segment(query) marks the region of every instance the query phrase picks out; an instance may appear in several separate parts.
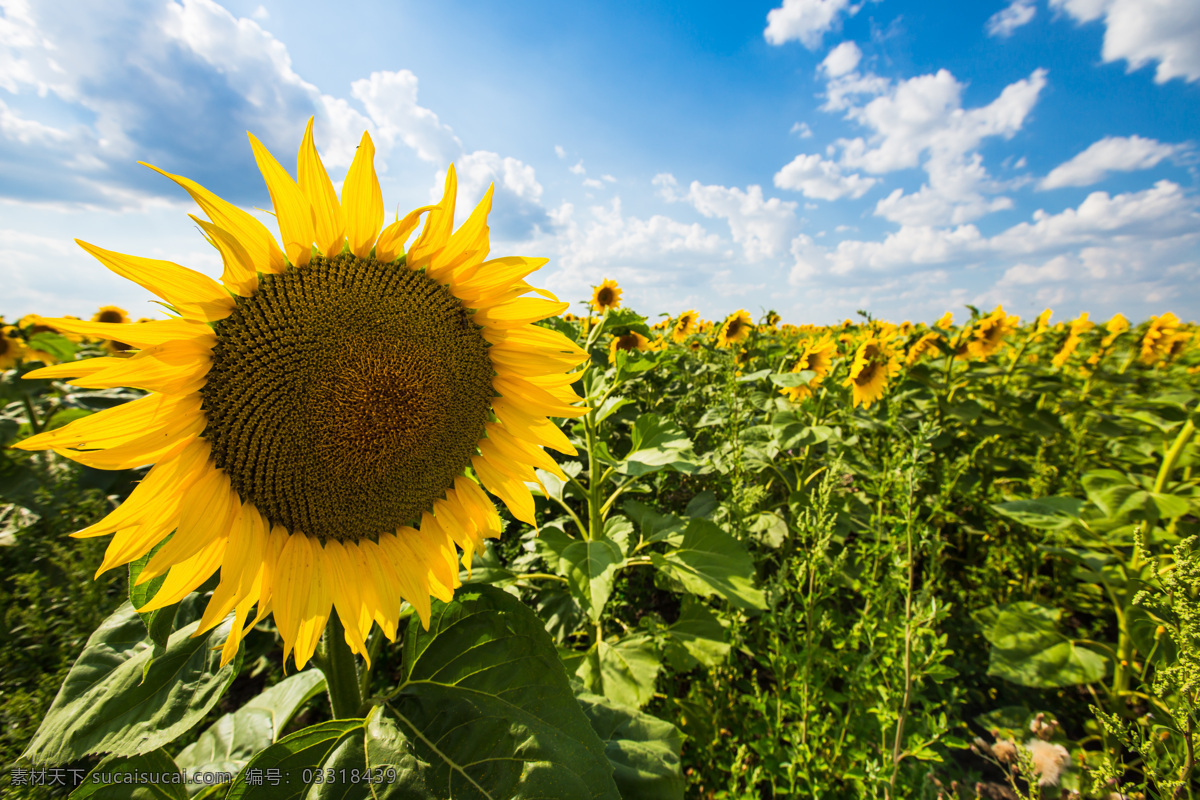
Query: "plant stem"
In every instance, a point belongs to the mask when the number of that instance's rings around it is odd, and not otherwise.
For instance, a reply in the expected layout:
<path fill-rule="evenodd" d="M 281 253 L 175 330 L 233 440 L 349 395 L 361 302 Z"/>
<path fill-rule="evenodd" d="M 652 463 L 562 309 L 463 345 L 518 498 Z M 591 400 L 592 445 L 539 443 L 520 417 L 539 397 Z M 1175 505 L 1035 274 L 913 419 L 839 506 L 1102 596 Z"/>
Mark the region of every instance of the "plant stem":
<path fill-rule="evenodd" d="M 334 612 L 330 617 L 322 637 L 320 658 L 314 659 L 325 676 L 332 712 L 335 719 L 357 718 L 361 714 L 362 700 L 356 658 L 345 640 L 344 627 Z"/>
<path fill-rule="evenodd" d="M 1195 427 L 1190 417 L 1186 422 L 1168 451 L 1157 475 L 1153 489 L 1156 494 L 1164 491 L 1167 482 L 1182 452 L 1190 441 L 1195 432 Z"/>
<path fill-rule="evenodd" d="M 43 427 L 37 416 L 35 408 L 28 394 L 22 392 L 22 400 L 28 419 L 32 433 L 37 434 L 41 432 Z"/>

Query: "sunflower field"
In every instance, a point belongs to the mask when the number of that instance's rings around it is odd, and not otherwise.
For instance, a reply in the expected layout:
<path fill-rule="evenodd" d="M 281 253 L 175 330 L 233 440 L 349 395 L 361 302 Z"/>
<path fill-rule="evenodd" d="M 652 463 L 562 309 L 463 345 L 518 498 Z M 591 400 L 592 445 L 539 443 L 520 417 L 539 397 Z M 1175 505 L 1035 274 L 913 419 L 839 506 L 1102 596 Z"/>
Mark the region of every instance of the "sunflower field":
<path fill-rule="evenodd" d="M 178 266 L 83 245 L 108 267 L 158 293 L 172 318 L 132 322 L 122 308 L 102 307 L 91 321 L 31 316 L 3 325 L 0 341 L 0 720 L 6 796 L 102 798 L 1195 798 L 1200 792 L 1200 445 L 1200 331 L 1167 312 L 1142 323 L 1019 317 L 969 308 L 922 324 L 861 318 L 830 326 L 796 325 L 741 309 L 712 322 L 687 309 L 649 318 L 623 305 L 619 285 L 606 279 L 575 313 L 523 281 L 544 259 L 486 258 L 489 195 L 455 232 L 453 168 L 444 200 L 385 226 L 367 136 L 338 199 L 308 131 L 295 181 L 252 139 L 278 215 L 282 247 L 252 217 L 175 175 L 211 219 L 200 226 L 227 264 L 221 284 Z"/>

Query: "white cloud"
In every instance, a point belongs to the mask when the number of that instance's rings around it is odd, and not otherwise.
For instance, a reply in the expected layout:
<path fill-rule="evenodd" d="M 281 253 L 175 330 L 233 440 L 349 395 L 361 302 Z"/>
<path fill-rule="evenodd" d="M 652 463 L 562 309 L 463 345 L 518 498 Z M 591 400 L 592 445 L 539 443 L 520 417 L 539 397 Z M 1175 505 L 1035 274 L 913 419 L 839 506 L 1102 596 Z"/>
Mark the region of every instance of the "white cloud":
<path fill-rule="evenodd" d="M 1107 62 L 1127 60 L 1131 71 L 1138 69 L 1151 62 L 1157 62 L 1155 81 L 1160 84 L 1178 76 L 1192 83 L 1200 80 L 1200 6 L 1195 0 L 1050 0 L 1050 7 L 1064 10 L 1081 24 L 1104 18 L 1105 30 L 1101 57 Z"/>
<path fill-rule="evenodd" d="M 1100 182 L 1110 171 L 1132 171 L 1152 168 L 1164 159 L 1178 152 L 1179 146 L 1161 143 L 1155 140 L 1134 135 L 1129 137 L 1106 137 L 1097 141 L 1071 159 L 1052 170 L 1037 186 L 1041 189 L 1050 189 L 1070 186 L 1085 186 Z"/>
<path fill-rule="evenodd" d="M 898 223 L 909 225 L 959 225 L 995 210 L 1011 207 L 1010 199 L 989 197 L 1003 188 L 991 179 L 977 150 L 985 137 L 1009 138 L 1021 129 L 1046 84 L 1046 71 L 1037 69 L 1027 78 L 1008 85 L 990 105 L 967 109 L 962 108 L 963 85 L 947 70 L 908 79 L 861 107 L 850 105 L 845 116 L 871 130 L 871 136 L 839 140 L 842 166 L 880 174 L 922 166 L 929 180 L 912 194 L 897 190 L 877 204 L 876 214 Z"/>
<path fill-rule="evenodd" d="M 556 156 L 560 159 L 565 159 L 567 154 L 564 148 L 560 145 L 555 145 L 554 149 L 555 149 Z"/>
<path fill-rule="evenodd" d="M 1032 21 L 1036 13 L 1036 9 L 1033 0 L 1012 0 L 1010 5 L 990 17 L 986 24 L 986 30 L 989 36 L 1003 38 L 1009 37 L 1016 29 L 1025 25 Z"/>
<path fill-rule="evenodd" d="M 418 79 L 410 70 L 401 70 L 397 72 L 384 71 L 372 73 L 369 78 L 353 81 L 351 88 L 352 95 L 364 105 L 380 136 L 388 148 L 398 139 L 414 150 L 422 160 L 439 165 L 447 163 L 462 151 L 462 145 L 449 126 L 440 121 L 437 114 L 417 103 Z"/>
<path fill-rule="evenodd" d="M 251 14 L 251 17 L 259 21 L 266 21 L 270 17 L 269 11 L 260 3 Z"/>
<path fill-rule="evenodd" d="M 617 179 L 613 175 L 609 174 L 605 174 L 601 176 L 604 181 L 611 183 L 617 182 Z"/>
<path fill-rule="evenodd" d="M 588 178 L 583 181 L 583 185 L 590 188 L 599 189 L 604 187 L 603 181 L 596 179 Z"/>
<path fill-rule="evenodd" d="M 579 175 L 586 174 L 586 170 L 583 164 L 582 159 L 578 163 L 568 169 L 574 174 Z"/>
<path fill-rule="evenodd" d="M 829 77 L 839 77 L 851 72 L 856 69 L 862 57 L 862 53 L 859 47 L 852 41 L 844 41 L 831 50 L 821 63 L 820 67 Z"/>
<path fill-rule="evenodd" d="M 862 197 L 878 180 L 856 174 L 844 175 L 836 162 L 824 159 L 815 154 L 800 154 L 774 175 L 774 185 L 779 188 L 801 191 L 806 197 L 832 201 L 848 196 L 854 198 Z"/>
<path fill-rule="evenodd" d="M 808 124 L 804 122 L 796 122 L 790 130 L 790 133 L 798 134 L 799 138 L 805 139 L 812 138 L 814 134 Z"/>
<path fill-rule="evenodd" d="M 703 185 L 698 180 L 691 183 L 686 194 L 677 193 L 677 181 L 672 175 L 664 173 L 654 177 L 653 182 L 658 187 L 660 195 L 671 202 L 687 202 L 707 218 L 723 218 L 728 222 L 733 240 L 742 246 L 747 259 L 755 261 L 781 253 L 787 245 L 788 237 L 795 224 L 796 203 L 775 198 L 765 199 L 761 186 L 751 185 L 746 190 L 716 185 Z"/>
<path fill-rule="evenodd" d="M 793 40 L 800 41 L 808 50 L 815 50 L 820 46 L 825 33 L 840 24 L 840 15 L 847 10 L 852 16 L 858 9 L 850 6 L 850 0 L 784 0 L 782 6 L 767 13 L 768 24 L 764 32 L 765 41 L 773 45 L 780 45 Z"/>

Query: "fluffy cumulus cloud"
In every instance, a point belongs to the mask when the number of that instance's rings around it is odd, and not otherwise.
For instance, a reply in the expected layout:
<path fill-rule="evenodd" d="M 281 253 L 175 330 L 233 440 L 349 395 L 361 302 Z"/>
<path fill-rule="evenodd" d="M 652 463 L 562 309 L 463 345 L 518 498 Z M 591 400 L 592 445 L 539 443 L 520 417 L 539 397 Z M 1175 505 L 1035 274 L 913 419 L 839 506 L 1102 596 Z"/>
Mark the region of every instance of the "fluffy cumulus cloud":
<path fill-rule="evenodd" d="M 790 41 L 798 41 L 811 51 L 820 47 L 825 34 L 839 26 L 842 13 L 855 14 L 859 6 L 852 6 L 850 0 L 784 0 L 783 5 L 768 12 L 764 37 L 771 45 L 781 45 Z"/>
<path fill-rule="evenodd" d="M 1012 35 L 1015 30 L 1031 22 L 1036 14 L 1036 8 L 1033 0 L 1012 0 L 1010 5 L 990 17 L 986 24 L 986 30 L 989 36 L 1001 38 L 1006 38 Z"/>
<path fill-rule="evenodd" d="M 697 181 L 691 182 L 686 193 L 680 193 L 675 177 L 666 173 L 655 176 L 654 184 L 659 187 L 660 196 L 671 202 L 687 202 L 705 217 L 725 219 L 729 226 L 732 239 L 742 246 L 745 257 L 753 262 L 782 253 L 787 246 L 788 239 L 796 223 L 795 214 L 796 203 L 775 198 L 765 199 L 761 186 L 751 185 L 746 190 L 716 185 L 704 185 Z"/>
<path fill-rule="evenodd" d="M 1102 20 L 1105 27 L 1102 56 L 1106 62 L 1125 60 L 1132 71 L 1152 63 L 1156 64 L 1155 81 L 1161 84 L 1176 77 L 1191 82 L 1200 81 L 1200 48 L 1196 44 L 1200 39 L 1200 4 L 1193 0 L 1048 0 L 1051 8 L 1064 11 L 1081 24 Z"/>
<path fill-rule="evenodd" d="M 537 180 L 534 168 L 513 157 L 501 157 L 498 153 L 479 150 L 462 156 L 456 163 L 458 190 L 456 201 L 456 224 L 462 222 L 483 196 L 489 185 L 494 186 L 493 204 L 488 224 L 496 237 L 509 240 L 523 239 L 550 221 L 542 204 L 543 187 Z M 442 195 L 446 173 L 440 170 L 430 194 L 431 202 L 435 202 Z"/>
<path fill-rule="evenodd" d="M 801 154 L 774 175 L 774 185 L 779 188 L 798 191 L 810 198 L 832 201 L 846 197 L 857 198 L 862 196 L 876 183 L 876 179 L 856 174 L 844 175 L 837 163 L 815 154 Z"/>
<path fill-rule="evenodd" d="M 5 175 L 4 198 L 13 202 L 39 202 L 69 206 L 143 208 L 165 187 L 160 177 L 128 165 L 140 159 L 187 176 L 240 204 L 259 203 L 263 190 L 244 131 L 251 130 L 286 164 L 307 118 L 315 115 L 316 140 L 332 172 L 349 167 L 363 130 L 369 130 L 377 148 L 377 170 L 387 172 L 389 157 L 441 165 L 463 153 L 463 145 L 436 113 L 418 102 L 418 77 L 408 70 L 376 72 L 351 84 L 347 97 L 326 94 L 295 71 L 286 46 L 262 26 L 268 14 L 239 17 L 212 0 L 132 0 L 122 3 L 76 5 L 70 13 L 59 13 L 53 4 L 32 4 L 25 0 L 4 0 L 0 26 L 0 87 L 10 93 L 0 104 L 0 169 Z"/>
<path fill-rule="evenodd" d="M 833 48 L 821 63 L 822 70 L 830 77 L 839 77 L 852 72 L 858 67 L 862 57 L 861 49 L 852 41 L 845 41 Z"/>
<path fill-rule="evenodd" d="M 1151 168 L 1179 151 L 1179 146 L 1159 142 L 1153 139 L 1133 135 L 1129 137 L 1106 137 L 1099 140 L 1066 162 L 1053 169 L 1037 186 L 1041 189 L 1050 189 L 1073 186 L 1089 186 L 1102 180 L 1112 171 L 1133 171 Z"/>
<path fill-rule="evenodd" d="M 897 190 L 879 203 L 875 213 L 892 221 L 912 225 L 936 225 L 959 224 L 1011 205 L 1010 199 L 992 196 L 1002 188 L 991 179 L 977 150 L 986 137 L 1011 138 L 1024 125 L 1046 83 L 1046 70 L 1036 69 L 1028 78 L 1010 84 L 989 105 L 966 109 L 962 107 L 963 84 L 945 69 L 933 74 L 918 76 L 898 83 L 886 93 L 861 106 L 850 106 L 845 116 L 872 131 L 869 136 L 840 140 L 842 165 L 880 174 L 921 166 L 929 180 L 911 195 Z"/>

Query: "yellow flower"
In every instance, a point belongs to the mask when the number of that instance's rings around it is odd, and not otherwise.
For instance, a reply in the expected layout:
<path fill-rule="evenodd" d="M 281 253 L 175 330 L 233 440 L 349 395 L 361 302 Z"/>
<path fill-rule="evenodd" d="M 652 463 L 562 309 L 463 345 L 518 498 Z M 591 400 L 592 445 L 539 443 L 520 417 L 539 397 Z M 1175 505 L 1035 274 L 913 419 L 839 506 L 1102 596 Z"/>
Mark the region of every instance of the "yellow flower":
<path fill-rule="evenodd" d="M 631 331 L 623 335 L 613 337 L 610 343 L 609 352 L 609 363 L 614 365 L 616 352 L 619 350 L 632 351 L 645 351 L 651 349 L 650 341 L 641 334 L 634 331 Z"/>
<path fill-rule="evenodd" d="M 600 286 L 595 287 L 590 306 L 599 313 L 603 313 L 620 307 L 622 291 L 614 280 L 605 279 Z"/>
<path fill-rule="evenodd" d="M 1003 346 L 1005 337 L 1014 331 L 1019 323 L 1019 317 L 1005 314 L 1002 306 L 998 306 L 991 314 L 979 321 L 972 331 L 973 337 L 968 346 L 970 354 L 976 358 L 985 359 L 995 353 Z"/>
<path fill-rule="evenodd" d="M 457 180 L 451 164 L 441 201 L 387 225 L 370 136 L 364 134 L 338 197 L 313 144 L 311 119 L 299 151 L 298 183 L 252 135 L 251 146 L 270 193 L 282 247 L 256 218 L 186 178 L 162 173 L 188 191 L 210 220 L 196 220 L 225 263 L 221 283 L 171 262 L 124 255 L 79 242 L 106 266 L 157 294 L 180 317 L 137 324 L 51 320 L 63 330 L 123 342 L 139 350 L 130 359 L 98 358 L 37 370 L 29 377 L 70 378 L 76 387 L 141 387 L 149 395 L 20 442 L 22 449 L 49 449 L 89 466 L 110 469 L 155 465 L 120 507 L 75 537 L 113 535 L 99 572 L 133 561 L 162 543 L 138 579 L 166 578 L 145 611 L 176 603 L 220 569 L 220 580 L 203 615 L 198 634 L 234 615 L 221 659 L 231 660 L 249 625 L 269 614 L 299 669 L 310 659 L 332 612 L 342 621 L 348 646 L 367 658 L 366 637 L 375 622 L 393 639 L 404 600 L 428 626 L 431 595 L 448 601 L 459 583 L 456 544 L 465 565 L 487 537 L 499 536 L 502 522 L 484 489 L 499 497 L 518 520 L 534 523 L 534 503 L 528 488 L 536 466 L 564 477 L 543 446 L 576 452 L 549 416 L 579 417 L 569 371 L 587 356 L 565 336 L 530 323 L 562 313 L 567 303 L 522 296 L 533 289 L 523 280 L 546 260 L 510 256 L 486 261 L 491 188 L 457 232 L 453 228 Z M 427 211 L 424 228 L 406 254 L 406 243 Z"/>
<path fill-rule="evenodd" d="M 22 340 L 16 327 L 10 325 L 0 328 L 0 369 L 8 369 L 16 366 L 19 361 L 27 357 L 27 348 Z"/>
<path fill-rule="evenodd" d="M 1152 365 L 1168 358 L 1176 347 L 1176 333 L 1180 324 L 1179 320 L 1171 311 L 1161 316 L 1152 317 L 1151 322 L 1141 341 L 1139 359 L 1143 364 Z"/>
<path fill-rule="evenodd" d="M 1083 312 L 1080 317 L 1071 322 L 1067 338 L 1052 360 L 1053 367 L 1062 368 L 1067 362 L 1078 347 L 1083 333 L 1095 327 L 1095 324 L 1089 321 L 1087 312 Z"/>
<path fill-rule="evenodd" d="M 819 340 L 807 342 L 800 358 L 796 361 L 790 371 L 794 373 L 809 371 L 816 373 L 807 386 L 781 387 L 780 392 L 793 402 L 799 402 L 811 395 L 831 370 L 833 360 L 837 353 L 837 343 L 827 334 Z"/>
<path fill-rule="evenodd" d="M 880 341 L 874 338 L 870 338 L 861 344 L 857 350 L 850 369 L 850 376 L 841 384 L 852 388 L 852 407 L 862 406 L 868 408 L 882 397 L 886 390 L 889 379 L 899 372 L 900 366 Z"/>
<path fill-rule="evenodd" d="M 749 337 L 752 327 L 750 315 L 746 310 L 742 309 L 728 316 L 722 325 L 717 338 L 717 345 L 722 348 L 745 340 Z"/>
<path fill-rule="evenodd" d="M 690 309 L 680 314 L 672 326 L 671 337 L 673 341 L 678 343 L 682 342 L 692 333 L 696 330 L 698 315 L 694 309 Z"/>
<path fill-rule="evenodd" d="M 933 327 L 948 331 L 953 324 L 953 312 L 947 311 L 935 322 Z"/>
<path fill-rule="evenodd" d="M 927 355 L 936 355 L 939 351 L 937 345 L 938 341 L 942 338 L 940 334 L 934 331 L 930 331 L 922 335 L 908 350 L 905 361 L 906 365 L 912 365 Z"/>

